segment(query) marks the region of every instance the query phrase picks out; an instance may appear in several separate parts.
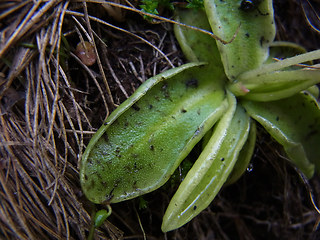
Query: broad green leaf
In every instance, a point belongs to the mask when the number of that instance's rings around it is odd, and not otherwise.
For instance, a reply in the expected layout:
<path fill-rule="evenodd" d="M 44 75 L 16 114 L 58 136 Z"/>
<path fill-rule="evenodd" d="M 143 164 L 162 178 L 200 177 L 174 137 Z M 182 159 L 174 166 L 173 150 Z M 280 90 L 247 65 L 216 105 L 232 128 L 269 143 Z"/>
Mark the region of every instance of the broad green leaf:
<path fill-rule="evenodd" d="M 320 150 L 319 146 L 320 142 L 320 111 L 316 99 L 307 92 L 303 92 L 283 100 L 268 102 L 262 102 L 242 101 L 242 103 L 249 115 L 261 124 L 270 134 L 273 138 L 283 146 L 289 158 L 308 178 L 312 177 L 315 168 L 320 172 Z"/>
<path fill-rule="evenodd" d="M 210 140 L 179 187 L 177 191 L 171 200 L 163 218 L 162 231 L 167 232 L 180 227 L 189 221 L 197 215 L 209 205 L 215 197 L 227 179 L 238 157 L 239 153 L 246 141 L 250 127 L 250 118 L 241 106 L 236 106 L 236 100 L 232 94 L 228 94 L 229 108 L 218 123 Z"/>
<path fill-rule="evenodd" d="M 238 75 L 249 70 L 259 68 L 268 57 L 268 49 L 270 44 L 273 40 L 275 35 L 275 27 L 273 13 L 272 0 L 254 1 L 252 2 L 262 2 L 252 11 L 245 11 L 239 8 L 241 1 L 239 1 L 204 0 L 204 5 L 212 31 L 219 37 L 225 40 L 231 40 L 235 35 L 235 39 L 231 43 L 225 44 L 217 41 L 218 48 L 219 48 L 226 75 L 232 81 L 236 80 Z"/>
<path fill-rule="evenodd" d="M 189 61 L 194 62 L 199 62 L 199 61 L 214 65 L 215 69 L 214 70 L 216 75 L 219 71 L 224 74 L 221 58 L 215 39 L 204 33 L 197 30 L 178 25 L 175 25 L 174 28 L 175 35 L 184 54 Z M 176 20 L 182 23 L 210 31 L 210 26 L 205 12 L 201 9 L 176 9 L 176 16 L 177 14 Z"/>
<path fill-rule="evenodd" d="M 135 93 L 110 115 L 106 122 L 91 139 L 82 158 L 80 172 L 80 179 L 83 191 L 88 199 L 95 203 L 109 202 L 113 203 L 127 200 L 157 189 L 166 182 L 174 171 L 194 146 L 222 115 L 227 107 L 228 103 L 225 99 L 225 93 L 222 89 L 222 79 L 218 76 L 213 75 L 210 67 L 199 64 L 189 64 L 165 72 L 148 80 Z"/>

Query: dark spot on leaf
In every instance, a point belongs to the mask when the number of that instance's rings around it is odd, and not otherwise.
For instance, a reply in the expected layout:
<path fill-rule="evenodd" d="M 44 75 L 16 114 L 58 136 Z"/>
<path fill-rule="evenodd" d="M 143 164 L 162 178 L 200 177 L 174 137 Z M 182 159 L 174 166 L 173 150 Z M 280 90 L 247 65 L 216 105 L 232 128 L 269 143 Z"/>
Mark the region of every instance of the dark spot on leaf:
<path fill-rule="evenodd" d="M 107 133 L 104 133 L 103 135 L 103 139 L 106 140 L 104 141 L 108 143 L 109 142 L 109 138 Z"/>
<path fill-rule="evenodd" d="M 196 210 L 197 208 L 196 204 L 193 208 L 193 210 Z"/>
<path fill-rule="evenodd" d="M 114 188 L 116 188 L 121 181 L 120 179 L 117 179 L 114 184 Z"/>
<path fill-rule="evenodd" d="M 168 87 L 168 83 L 167 82 L 163 82 L 163 84 L 161 88 L 162 90 L 166 90 Z"/>
<path fill-rule="evenodd" d="M 189 88 L 197 88 L 198 86 L 198 80 L 194 78 L 187 80 L 186 83 L 186 87 Z"/>
<path fill-rule="evenodd" d="M 152 107 L 154 106 L 150 104 L 148 107 L 150 109 L 154 108 Z"/>
<path fill-rule="evenodd" d="M 126 165 L 125 164 L 124 168 L 127 173 L 132 173 L 132 170 L 130 166 Z"/>
<path fill-rule="evenodd" d="M 249 35 L 251 34 L 247 33 L 244 35 L 248 38 L 251 36 Z"/>
<path fill-rule="evenodd" d="M 280 121 L 278 120 L 280 119 L 278 115 L 276 118 L 276 121 Z"/>
<path fill-rule="evenodd" d="M 223 161 L 226 159 L 222 157 L 220 160 Z"/>
<path fill-rule="evenodd" d="M 132 107 L 135 111 L 139 111 L 140 109 L 140 108 L 137 104 L 133 104 Z"/>
<path fill-rule="evenodd" d="M 150 150 L 153 151 L 154 151 L 154 146 L 152 145 L 150 145 Z"/>
<path fill-rule="evenodd" d="M 261 36 L 260 39 L 260 44 L 262 47 L 265 41 L 265 37 L 263 36 Z"/>
<path fill-rule="evenodd" d="M 106 195 L 106 200 L 104 201 L 109 202 L 110 202 L 114 195 L 113 196 L 113 192 L 115 188 L 113 188 L 110 192 L 110 193 Z"/>
<path fill-rule="evenodd" d="M 170 98 L 170 96 L 168 88 L 168 83 L 166 82 L 164 82 L 161 88 L 162 93 L 164 94 L 165 98 Z"/>
<path fill-rule="evenodd" d="M 103 181 L 102 180 L 101 185 L 105 188 L 107 188 L 108 185 L 107 182 Z"/>
<path fill-rule="evenodd" d="M 318 106 L 316 102 L 315 101 L 311 101 L 312 104 L 318 108 Z"/>
<path fill-rule="evenodd" d="M 137 183 L 137 181 L 134 181 L 132 186 L 134 190 L 135 189 L 136 190 L 138 188 Z"/>
<path fill-rule="evenodd" d="M 259 9 L 258 7 L 262 0 L 242 0 L 240 4 L 240 5 L 239 9 L 244 12 L 252 12 L 256 10 L 260 15 L 265 16 L 269 15 L 269 13 L 262 13 Z M 257 13 L 255 16 L 258 17 Z"/>
<path fill-rule="evenodd" d="M 306 136 L 305 139 L 307 140 L 317 134 L 318 134 L 318 131 L 316 130 L 312 130 L 314 131 L 310 131 Z"/>
<path fill-rule="evenodd" d="M 183 113 L 186 113 L 188 111 L 184 109 L 181 109 L 182 114 Z"/>

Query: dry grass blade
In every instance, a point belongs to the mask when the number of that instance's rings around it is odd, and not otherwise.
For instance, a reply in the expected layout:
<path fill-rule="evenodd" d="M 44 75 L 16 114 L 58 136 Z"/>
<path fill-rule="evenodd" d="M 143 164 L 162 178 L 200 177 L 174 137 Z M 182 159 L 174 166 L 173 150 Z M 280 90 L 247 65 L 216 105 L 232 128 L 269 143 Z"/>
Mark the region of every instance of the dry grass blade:
<path fill-rule="evenodd" d="M 70 114 L 70 109 L 66 108 L 60 98 L 61 85 L 60 76 L 69 83 L 66 75 L 61 74 L 60 57 L 61 34 L 64 18 L 64 13 L 68 6 L 68 2 L 62 4 L 58 1 L 38 1 L 33 4 L 29 1 L 14 8 L 10 8 L 2 18 L 6 20 L 10 19 L 12 14 L 19 10 L 24 14 L 23 18 L 18 18 L 17 29 L 8 38 L 2 39 L 1 54 L 7 61 L 6 65 L 1 64 L 3 73 L 7 75 L 1 84 L 1 91 L 3 99 L 8 99 L 12 96 L 7 94 L 10 87 L 25 89 L 25 103 L 15 104 L 1 113 L 1 166 L 0 185 L 4 194 L 1 194 L 1 212 L 7 217 L 1 218 L 2 226 L 0 237 L 26 239 L 45 239 L 49 236 L 59 239 L 70 238 L 70 225 L 68 217 L 70 212 L 79 213 L 81 207 L 74 192 L 65 176 L 65 172 L 69 163 L 67 156 L 71 149 L 75 158 L 83 145 L 82 122 L 78 109 L 81 108 L 73 95 L 74 108 L 78 121 L 74 121 L 74 116 L 64 117 Z M 68 143 L 72 138 L 66 133 L 65 124 L 78 123 L 73 129 L 81 130 L 74 134 L 77 145 Z M 20 47 L 15 50 L 11 48 L 21 39 L 25 39 L 31 48 Z M 67 196 L 72 199 L 72 204 L 65 205 L 63 200 Z M 11 58 L 7 51 L 16 51 L 15 58 Z M 24 34 L 31 30 L 35 35 Z M 51 21 L 41 19 L 51 16 Z M 13 107 L 18 107 L 17 111 L 12 112 Z M 49 24 L 44 27 L 38 27 L 45 23 Z M 8 25 L 9 29 L 14 25 Z M 78 222 L 82 221 L 78 216 Z M 66 91 L 72 94 L 71 90 Z"/>
<path fill-rule="evenodd" d="M 28 31 L 36 24 L 38 23 L 41 18 L 48 10 L 61 2 L 62 1 L 37 1 L 32 7 L 27 14 L 23 19 L 23 21 L 19 23 L 17 27 L 13 32 L 8 38 L 4 40 L 4 45 L 0 47 L 0 57 L 4 56 L 3 55 L 9 48 L 11 46 L 16 42 Z M 40 4 L 44 2 L 46 4 L 41 7 Z M 46 22 L 42 22 L 43 25 Z"/>
<path fill-rule="evenodd" d="M 94 39 L 93 34 L 93 30 L 92 30 L 90 21 L 88 13 L 87 5 L 85 1 L 83 1 L 82 4 L 83 5 L 85 21 L 89 32 L 90 36 L 92 40 L 91 44 L 94 46 L 94 50 L 97 58 L 97 61 L 100 72 L 102 76 L 103 81 L 106 87 L 107 92 L 112 104 L 115 105 L 114 100 L 113 100 L 109 85 L 104 71 L 103 68 L 99 55 Z"/>
<path fill-rule="evenodd" d="M 10 3 L 6 3 L 8 4 L 2 3 L 2 5 L 0 7 L 1 12 L 2 12 L 0 16 L 0 20 L 1 20 L 10 15 L 11 14 L 12 14 L 18 10 L 23 7 L 27 4 L 31 2 L 31 0 L 29 0 L 27 1 L 19 2 L 18 4 L 14 3 L 11 0 Z"/>

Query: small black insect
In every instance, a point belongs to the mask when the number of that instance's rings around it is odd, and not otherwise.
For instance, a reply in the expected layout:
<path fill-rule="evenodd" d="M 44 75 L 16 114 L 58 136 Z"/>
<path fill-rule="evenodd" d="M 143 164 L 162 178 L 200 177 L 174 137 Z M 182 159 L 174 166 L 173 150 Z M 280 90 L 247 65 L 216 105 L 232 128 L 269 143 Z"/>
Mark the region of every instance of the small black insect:
<path fill-rule="evenodd" d="M 254 10 L 257 9 L 258 5 L 263 1 L 261 0 L 242 0 L 240 6 L 239 10 L 240 9 L 244 11 L 249 12 Z"/>
<path fill-rule="evenodd" d="M 260 11 L 258 7 L 259 5 L 263 0 L 242 0 L 240 4 L 240 5 L 239 9 L 245 12 L 251 12 L 255 10 L 256 10 L 260 13 L 259 14 L 263 15 L 267 15 L 269 14 L 265 14 Z"/>

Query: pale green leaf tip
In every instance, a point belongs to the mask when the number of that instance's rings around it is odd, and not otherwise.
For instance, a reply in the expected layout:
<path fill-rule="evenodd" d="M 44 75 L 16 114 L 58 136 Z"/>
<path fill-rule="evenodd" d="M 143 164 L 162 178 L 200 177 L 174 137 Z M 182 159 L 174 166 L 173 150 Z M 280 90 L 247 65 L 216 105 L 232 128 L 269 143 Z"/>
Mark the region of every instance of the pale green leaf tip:
<path fill-rule="evenodd" d="M 309 179 L 312 178 L 315 172 L 315 165 L 309 161 L 309 160 L 306 155 L 305 150 L 302 145 L 298 144 L 290 144 L 290 146 L 284 146 L 284 148 L 288 156 L 291 161 L 297 168 L 300 171 Z"/>
<path fill-rule="evenodd" d="M 162 232 L 167 232 L 172 231 L 181 227 L 191 220 L 192 218 L 191 216 L 186 222 L 184 218 L 183 222 L 180 218 L 180 215 L 169 214 L 169 216 L 168 217 L 164 217 L 163 220 L 161 227 Z"/>

